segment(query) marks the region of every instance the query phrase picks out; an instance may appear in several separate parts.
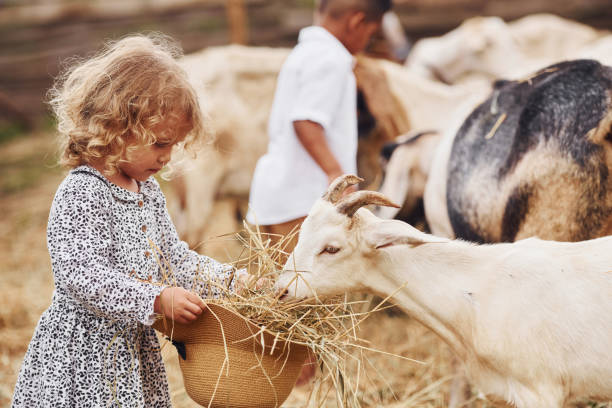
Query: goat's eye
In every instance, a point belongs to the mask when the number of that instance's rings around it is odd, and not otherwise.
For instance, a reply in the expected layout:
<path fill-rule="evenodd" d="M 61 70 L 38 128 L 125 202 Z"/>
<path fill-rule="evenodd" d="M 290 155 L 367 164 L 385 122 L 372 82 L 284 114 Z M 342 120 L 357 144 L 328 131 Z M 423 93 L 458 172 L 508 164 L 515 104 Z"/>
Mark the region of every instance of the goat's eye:
<path fill-rule="evenodd" d="M 340 249 L 341 248 L 331 246 L 327 246 L 320 252 L 322 253 L 326 253 L 333 254 L 337 253 Z"/>

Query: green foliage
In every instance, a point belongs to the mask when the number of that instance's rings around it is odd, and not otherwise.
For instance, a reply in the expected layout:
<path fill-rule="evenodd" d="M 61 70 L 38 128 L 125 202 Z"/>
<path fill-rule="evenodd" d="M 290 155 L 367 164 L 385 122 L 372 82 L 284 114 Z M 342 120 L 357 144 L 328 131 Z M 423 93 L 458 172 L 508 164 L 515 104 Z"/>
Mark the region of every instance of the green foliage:
<path fill-rule="evenodd" d="M 10 132 L 6 131 L 1 133 L 2 137 L 0 144 L 0 198 L 34 187 L 45 181 L 49 175 L 56 176 L 63 171 L 57 163 L 54 131 L 48 131 L 44 130 L 50 123 L 46 125 L 41 119 L 36 131 L 27 132 L 23 130 Z"/>
<path fill-rule="evenodd" d="M 299 7 L 310 8 L 314 9 L 315 5 L 315 0 L 297 0 L 296 2 Z"/>
<path fill-rule="evenodd" d="M 0 181 L 0 197 L 18 192 L 33 186 L 37 185 L 46 174 L 60 172 L 60 167 L 54 164 L 54 160 L 43 153 L 36 153 L 14 160 L 5 160 L 0 163 L 0 174 L 2 174 Z"/>
<path fill-rule="evenodd" d="M 207 18 L 189 22 L 188 26 L 191 30 L 205 33 L 218 31 L 227 27 L 227 22 L 225 16 L 212 16 Z"/>
<path fill-rule="evenodd" d="M 8 121 L 0 119 L 0 145 L 1 145 L 20 136 L 24 134 L 25 132 L 24 126 L 20 123 Z"/>

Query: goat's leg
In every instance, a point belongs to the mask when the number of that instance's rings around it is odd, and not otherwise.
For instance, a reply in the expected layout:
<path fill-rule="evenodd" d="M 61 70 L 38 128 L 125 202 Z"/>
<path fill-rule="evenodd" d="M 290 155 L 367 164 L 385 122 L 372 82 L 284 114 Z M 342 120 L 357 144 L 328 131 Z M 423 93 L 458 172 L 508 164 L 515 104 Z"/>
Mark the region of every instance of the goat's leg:
<path fill-rule="evenodd" d="M 204 159 L 199 158 L 194 162 L 187 164 L 181 175 L 181 182 L 174 186 L 170 183 L 176 190 L 179 205 L 175 205 L 176 212 L 172 214 L 179 236 L 192 247 L 198 246 L 201 242 L 210 217 L 222 177 L 225 171 L 222 161 L 213 156 L 213 152 Z"/>
<path fill-rule="evenodd" d="M 544 384 L 537 384 L 532 387 L 522 387 L 518 384 L 514 390 L 514 395 L 511 395 L 511 398 L 517 408 L 563 408 L 566 397 L 562 385 L 546 383 Z"/>
<path fill-rule="evenodd" d="M 610 216 L 607 222 L 607 226 L 605 227 L 604 232 L 605 233 L 601 234 L 599 235 L 602 236 L 612 235 L 612 216 Z"/>
<path fill-rule="evenodd" d="M 465 373 L 463 365 L 455 355 L 452 362 L 452 369 L 455 375 L 451 385 L 449 399 L 449 408 L 466 408 L 474 405 L 469 402 L 471 395 L 471 387 Z"/>

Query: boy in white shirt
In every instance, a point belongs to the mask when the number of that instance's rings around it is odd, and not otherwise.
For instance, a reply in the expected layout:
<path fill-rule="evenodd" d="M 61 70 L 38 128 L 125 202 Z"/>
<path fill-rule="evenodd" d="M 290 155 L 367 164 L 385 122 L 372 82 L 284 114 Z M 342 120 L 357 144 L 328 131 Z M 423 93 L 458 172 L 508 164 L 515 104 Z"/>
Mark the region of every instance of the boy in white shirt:
<path fill-rule="evenodd" d="M 316 25 L 301 30 L 297 44 L 284 63 L 279 75 L 268 127 L 269 139 L 268 152 L 258 161 L 251 186 L 249 209 L 247 221 L 264 226 L 264 231 L 272 234 L 285 235 L 302 222 L 313 204 L 326 190 L 327 186 L 337 177 L 346 173 L 356 174 L 357 132 L 357 120 L 356 113 L 357 93 L 355 77 L 353 73 L 354 61 L 353 55 L 365 49 L 372 35 L 379 29 L 383 14 L 391 8 L 391 0 L 319 0 L 317 8 L 318 16 Z"/>

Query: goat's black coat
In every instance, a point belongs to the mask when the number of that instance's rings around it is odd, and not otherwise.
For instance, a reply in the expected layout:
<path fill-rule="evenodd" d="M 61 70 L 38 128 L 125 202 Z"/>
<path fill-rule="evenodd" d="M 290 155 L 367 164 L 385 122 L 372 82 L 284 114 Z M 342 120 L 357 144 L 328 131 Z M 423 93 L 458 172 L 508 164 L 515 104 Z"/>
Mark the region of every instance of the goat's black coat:
<path fill-rule="evenodd" d="M 540 211 L 564 211 L 564 208 L 538 208 L 536 197 L 542 197 L 555 174 L 554 170 L 540 176 L 536 167 L 528 180 L 518 178 L 514 173 L 526 154 L 537 150 L 538 159 L 558 163 L 562 160 L 570 161 L 573 171 L 560 172 L 556 175 L 568 183 L 567 194 L 557 200 L 580 200 L 575 214 L 557 214 L 575 225 L 564 233 L 562 224 L 558 232 L 539 238 L 561 240 L 581 240 L 596 236 L 612 213 L 609 203 L 610 184 L 606 153 L 612 140 L 609 132 L 598 140 L 592 140 L 594 131 L 606 116 L 611 114 L 612 69 L 592 60 L 575 60 L 556 64 L 542 70 L 532 77 L 519 81 L 497 81 L 491 95 L 468 116 L 456 135 L 448 164 L 447 185 L 447 204 L 450 221 L 457 237 L 477 242 L 514 241 L 524 225 L 527 215 Z M 483 212 L 498 205 L 502 205 L 501 227 L 494 232 L 480 220 L 490 217 Z M 503 194 L 502 184 L 511 186 L 509 193 Z M 474 195 L 475 186 L 484 186 Z M 581 185 L 578 191 L 571 186 Z M 493 134 L 496 122 L 499 126 Z"/>

